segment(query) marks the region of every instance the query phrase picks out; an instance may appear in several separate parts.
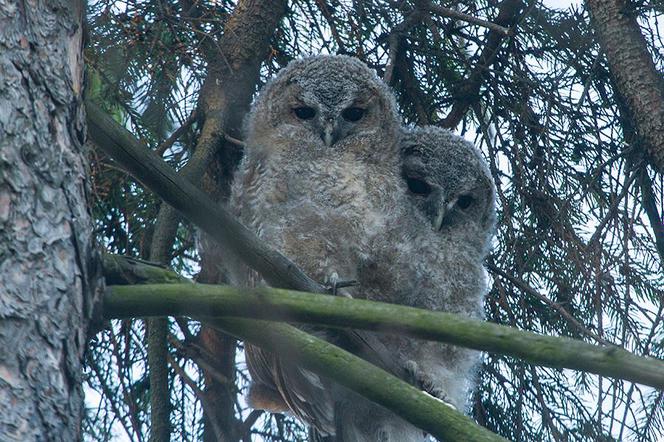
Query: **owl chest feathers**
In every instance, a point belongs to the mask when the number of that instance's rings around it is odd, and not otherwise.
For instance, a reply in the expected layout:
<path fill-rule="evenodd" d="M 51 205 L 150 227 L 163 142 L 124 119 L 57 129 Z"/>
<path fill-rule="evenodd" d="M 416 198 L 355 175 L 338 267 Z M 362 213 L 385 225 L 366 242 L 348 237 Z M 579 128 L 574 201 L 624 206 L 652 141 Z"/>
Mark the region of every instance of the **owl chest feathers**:
<path fill-rule="evenodd" d="M 242 201 L 242 218 L 259 236 L 291 258 L 306 271 L 316 278 L 326 277 L 331 268 L 345 278 L 355 277 L 357 260 L 367 249 L 366 240 L 385 228 L 386 214 L 393 206 L 392 199 L 397 189 L 389 189 L 373 177 L 385 175 L 385 165 L 357 161 L 351 152 L 337 152 L 327 151 L 314 158 L 302 155 L 293 158 L 281 153 L 271 152 L 267 155 L 249 155 L 240 172 L 240 188 L 236 189 L 234 199 Z M 387 181 L 398 182 L 397 178 Z"/>

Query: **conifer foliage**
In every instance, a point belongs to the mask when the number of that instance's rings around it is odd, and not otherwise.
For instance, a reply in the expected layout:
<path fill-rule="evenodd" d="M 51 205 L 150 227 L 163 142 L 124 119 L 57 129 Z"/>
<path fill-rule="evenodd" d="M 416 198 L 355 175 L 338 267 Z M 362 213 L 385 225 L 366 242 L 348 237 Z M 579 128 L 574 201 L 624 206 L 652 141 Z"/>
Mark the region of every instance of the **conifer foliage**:
<path fill-rule="evenodd" d="M 254 92 L 279 69 L 297 57 L 317 53 L 349 54 L 366 62 L 393 87 L 405 122 L 412 125 L 431 124 L 449 128 L 481 146 L 497 185 L 499 217 L 495 243 L 487 265 L 493 284 L 485 303 L 488 321 L 555 336 L 567 336 L 597 344 L 613 343 L 637 354 L 664 359 L 664 182 L 652 139 L 664 139 L 664 126 L 641 124 L 643 110 L 620 79 L 626 78 L 605 54 L 614 41 L 604 39 L 600 12 L 618 2 L 592 0 L 584 3 L 522 0 L 480 0 L 460 3 L 416 0 L 379 1 L 293 0 L 286 3 L 254 0 L 96 0 L 88 4 L 86 62 L 89 95 L 145 145 L 154 150 L 177 170 L 188 170 L 215 199 L 223 203 L 242 149 L 241 121 Z M 478 388 L 470 402 L 472 417 L 480 424 L 512 441 L 653 441 L 664 437 L 664 392 L 628 382 L 572 371 L 537 367 L 509 357 L 486 354 L 478 374 Z M 250 410 L 246 403 L 247 374 L 241 344 L 184 318 L 169 319 L 165 365 L 169 368 L 168 427 L 172 440 L 307 441 L 307 428 L 288 416 Z M 111 440 L 123 433 L 136 442 L 150 439 L 150 389 L 145 321 L 133 320 L 112 321 L 90 342 L 86 362 L 85 440 Z M 102 151 L 91 146 L 96 237 L 111 252 L 147 259 L 165 218 L 157 216 L 165 204 L 119 169 Z M 168 249 L 170 266 L 185 276 L 220 282 L 212 257 L 196 253 L 197 234 L 191 224 L 175 221 Z M 656 70 L 663 70 L 662 4 L 625 1 L 621 10 Z M 211 145 L 212 149 L 201 167 L 196 156 Z M 260 16 L 265 10 L 275 15 L 273 25 Z M 242 78 L 232 75 L 243 68 Z"/>

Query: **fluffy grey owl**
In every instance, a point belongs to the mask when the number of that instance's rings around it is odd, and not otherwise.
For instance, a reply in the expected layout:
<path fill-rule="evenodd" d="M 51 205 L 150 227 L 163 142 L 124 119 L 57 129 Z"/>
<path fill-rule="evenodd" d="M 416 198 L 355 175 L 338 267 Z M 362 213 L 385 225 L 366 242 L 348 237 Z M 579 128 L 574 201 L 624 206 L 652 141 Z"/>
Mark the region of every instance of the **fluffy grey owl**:
<path fill-rule="evenodd" d="M 245 157 L 235 178 L 231 202 L 243 223 L 269 244 L 291 259 L 313 278 L 322 282 L 337 278 L 356 279 L 360 263 L 366 259 L 367 241 L 387 228 L 385 222 L 396 208 L 399 197 L 404 192 L 399 153 L 400 122 L 393 97 L 389 90 L 366 65 L 353 58 L 344 56 L 320 56 L 293 61 L 262 89 L 248 118 Z M 253 382 L 254 397 L 271 398 L 271 403 L 254 404 L 277 410 L 285 404 L 293 414 L 327 434 L 335 433 L 335 401 L 327 381 L 290 363 L 287 357 L 282 358 L 247 345 L 247 359 Z M 260 284 L 255 275 L 237 263 L 229 268 L 232 282 L 242 285 Z M 332 335 L 322 335 L 333 341 Z"/>
<path fill-rule="evenodd" d="M 470 143 L 446 130 L 433 127 L 408 129 L 402 140 L 403 175 L 408 191 L 400 205 L 404 211 L 396 214 L 386 229 L 371 238 L 368 258 L 359 266 L 360 290 L 373 300 L 388 302 L 437 311 L 451 312 L 477 319 L 481 318 L 488 279 L 483 263 L 491 244 L 495 221 L 495 190 L 493 180 L 480 152 Z M 392 353 L 398 364 L 408 367 L 416 383 L 426 391 L 460 409 L 464 408 L 472 378 L 473 368 L 478 361 L 478 352 L 457 347 L 385 334 L 381 339 Z"/>
<path fill-rule="evenodd" d="M 446 130 L 431 127 L 407 130 L 401 142 L 403 190 L 399 195 L 398 208 L 387 215 L 386 228 L 370 239 L 366 257 L 359 266 L 359 292 L 370 299 L 432 310 L 458 313 L 471 318 L 481 318 L 487 280 L 483 262 L 490 245 L 495 221 L 494 184 L 487 167 L 479 151 L 470 143 Z M 417 386 L 461 410 L 464 406 L 473 380 L 473 373 L 479 354 L 470 350 L 443 344 L 384 334 L 376 335 L 397 365 L 407 368 L 409 375 L 404 377 Z M 424 433 L 398 417 L 346 390 L 336 386 L 335 397 L 337 425 L 337 440 L 359 442 L 412 442 L 425 440 Z"/>

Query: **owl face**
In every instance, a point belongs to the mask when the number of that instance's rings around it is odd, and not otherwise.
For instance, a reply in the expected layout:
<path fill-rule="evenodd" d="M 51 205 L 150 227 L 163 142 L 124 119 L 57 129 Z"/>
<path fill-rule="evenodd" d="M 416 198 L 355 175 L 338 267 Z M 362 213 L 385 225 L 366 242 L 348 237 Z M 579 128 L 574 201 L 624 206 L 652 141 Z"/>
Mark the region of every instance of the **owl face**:
<path fill-rule="evenodd" d="M 380 105 L 369 96 L 358 91 L 347 90 L 344 97 L 326 97 L 319 91 L 303 91 L 299 85 L 295 85 L 292 89 L 292 97 L 289 108 L 283 110 L 288 116 L 286 124 L 302 128 L 320 139 L 326 147 L 332 147 L 339 141 L 353 135 L 372 132 L 379 122 L 378 116 L 380 111 Z"/>
<path fill-rule="evenodd" d="M 495 192 L 492 178 L 479 151 L 470 143 L 444 129 L 427 127 L 408 130 L 402 142 L 402 174 L 412 199 L 419 210 L 431 224 L 433 230 L 443 232 L 460 227 L 467 230 L 474 225 L 482 232 L 490 231 L 495 221 Z"/>
<path fill-rule="evenodd" d="M 303 140 L 309 145 L 313 144 L 327 148 L 342 148 L 349 145 L 348 140 L 377 136 L 381 138 L 391 137 L 393 146 L 397 137 L 399 120 L 394 100 L 386 85 L 365 65 L 357 59 L 345 56 L 319 56 L 294 61 L 280 71 L 276 78 L 266 85 L 254 106 L 249 122 L 249 133 L 260 133 L 266 130 L 293 139 Z M 358 149 L 370 146 L 365 143 L 351 143 Z"/>

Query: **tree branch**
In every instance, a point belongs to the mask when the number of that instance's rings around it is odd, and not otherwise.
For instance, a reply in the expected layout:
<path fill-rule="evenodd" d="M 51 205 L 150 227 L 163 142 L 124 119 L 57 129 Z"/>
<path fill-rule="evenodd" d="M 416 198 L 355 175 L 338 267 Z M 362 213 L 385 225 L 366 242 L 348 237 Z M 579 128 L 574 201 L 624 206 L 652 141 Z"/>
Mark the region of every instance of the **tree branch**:
<path fill-rule="evenodd" d="M 478 425 L 469 418 L 441 401 L 362 359 L 323 340 L 308 334 L 294 327 L 283 324 L 242 319 L 220 318 L 208 318 L 207 322 L 242 339 L 280 354 L 287 354 L 302 367 L 336 382 L 389 409 L 414 425 L 428 432 L 440 440 L 477 442 L 504 441 L 507 440 Z"/>
<path fill-rule="evenodd" d="M 471 419 L 440 401 L 366 361 L 321 339 L 312 336 L 292 326 L 270 322 L 227 318 L 211 318 L 227 301 L 217 298 L 203 311 L 199 311 L 199 317 L 205 317 L 205 323 L 216 327 L 241 339 L 283 355 L 287 355 L 303 367 L 349 388 L 396 413 L 416 426 L 443 440 L 490 442 L 506 442 L 503 438 L 474 423 Z M 148 307 L 156 299 L 156 306 L 172 306 L 182 301 L 187 305 L 195 305 L 200 309 L 204 305 L 195 301 L 204 299 L 199 296 L 189 296 L 189 290 L 212 289 L 226 290 L 236 295 L 230 305 L 244 304 L 242 291 L 228 286 L 214 286 L 188 283 L 173 285 L 169 284 L 114 286 L 106 295 L 107 314 L 118 317 L 137 306 L 134 316 L 141 315 L 148 316 L 152 314 Z M 315 303 L 328 298 L 340 300 L 344 298 L 325 295 L 283 291 L 275 289 L 266 289 L 266 293 L 277 290 L 276 298 L 289 293 L 291 297 L 310 296 Z M 172 272 L 160 267 L 150 272 L 155 281 L 173 279 Z M 264 296 L 258 294 L 250 304 L 253 312 L 265 311 L 270 302 L 263 304 Z M 140 298 L 148 293 L 145 302 L 140 302 L 133 294 Z M 137 294 L 134 289 L 148 289 Z M 122 260 L 118 255 L 113 260 Z"/>
<path fill-rule="evenodd" d="M 86 106 L 88 120 L 89 132 L 95 143 L 133 175 L 138 180 L 183 214 L 195 224 L 219 242 L 221 246 L 236 254 L 245 262 L 261 274 L 270 285 L 312 292 L 325 291 L 324 287 L 307 276 L 289 259 L 266 246 L 251 232 L 240 223 L 224 208 L 215 203 L 198 188 L 180 176 L 153 152 L 145 148 L 124 128 L 119 125 L 93 102 L 87 101 Z"/>
<path fill-rule="evenodd" d="M 387 64 L 383 76 L 383 80 L 386 84 L 391 85 L 393 81 L 394 73 L 399 55 L 402 50 L 402 46 L 405 38 L 404 34 L 419 22 L 423 15 L 422 11 L 416 9 L 409 14 L 405 19 L 391 30 L 388 40 L 388 51 L 389 55 Z"/>
<path fill-rule="evenodd" d="M 194 122 L 195 122 L 197 118 L 195 109 L 187 118 L 167 139 L 163 141 L 154 149 L 158 156 L 163 156 L 166 150 L 170 149 L 185 131 L 189 129 Z"/>
<path fill-rule="evenodd" d="M 250 265 L 263 274 L 269 284 L 304 291 L 321 292 L 321 286 L 309 278 L 287 258 L 264 245 L 250 232 L 222 208 L 213 203 L 195 187 L 181 178 L 150 151 L 141 147 L 124 128 L 120 127 L 93 104 L 88 104 L 88 117 L 90 126 L 100 139 L 98 144 L 113 157 L 119 160 L 150 188 L 156 190 L 159 195 L 187 215 L 191 220 L 209 233 L 232 251 L 237 253 Z M 586 369 L 583 365 L 573 365 L 577 359 L 575 354 L 570 363 L 569 368 Z M 546 360 L 550 348 L 545 346 L 539 356 Z M 510 351 L 515 348 L 509 339 L 502 344 Z M 604 349 L 611 354 L 625 351 L 615 348 Z M 486 349 L 482 343 L 478 343 L 478 349 Z M 618 376 L 621 374 L 613 372 L 607 376 Z M 483 324 L 488 328 L 497 325 Z M 627 366 L 620 369 L 628 372 Z M 268 310 L 262 305 L 262 310 Z M 313 287 L 309 289 L 302 287 Z"/>
<path fill-rule="evenodd" d="M 326 288 L 309 277 L 290 260 L 278 252 L 265 245 L 251 232 L 240 223 L 221 206 L 215 203 L 204 193 L 191 183 L 181 177 L 150 150 L 145 148 L 124 128 L 119 125 L 95 104 L 86 101 L 88 124 L 93 140 L 110 156 L 121 163 L 132 175 L 218 242 L 223 248 L 239 257 L 246 264 L 258 272 L 269 285 L 279 287 L 319 293 L 326 293 Z M 385 366 L 390 366 L 390 361 L 374 350 L 381 343 L 376 343 L 371 335 L 359 337 L 355 332 L 342 332 L 352 345 L 368 349 L 367 358 Z"/>
<path fill-rule="evenodd" d="M 469 108 L 479 100 L 480 89 L 488 74 L 488 69 L 495 60 L 497 52 L 506 36 L 505 33 L 494 30 L 490 30 L 487 35 L 486 42 L 479 57 L 479 59 L 473 70 L 467 78 L 462 81 L 462 86 L 455 93 L 455 102 L 450 112 L 440 123 L 441 127 L 452 128 L 457 126 L 463 118 Z M 499 6 L 498 16 L 496 17 L 495 22 L 500 25 L 512 28 L 516 25 L 520 12 L 523 8 L 524 4 L 522 0 L 504 0 Z"/>
<path fill-rule="evenodd" d="M 469 23 L 478 25 L 489 29 L 493 31 L 507 36 L 511 34 L 512 32 L 510 28 L 482 19 L 445 7 L 429 3 L 426 7 L 429 11 L 434 13 L 434 14 L 463 21 Z"/>
<path fill-rule="evenodd" d="M 267 288 L 251 290 L 222 286 L 183 284 L 151 284 L 132 286 L 114 286 L 105 297 L 104 310 L 107 318 L 121 318 L 156 315 L 189 316 L 197 317 L 236 316 L 262 319 L 290 321 L 338 327 L 349 327 L 375 331 L 405 334 L 416 338 L 439 341 L 470 348 L 517 357 L 534 364 L 558 368 L 570 368 L 632 381 L 664 389 L 664 362 L 655 359 L 637 356 L 623 349 L 613 346 L 600 347 L 568 338 L 546 336 L 443 312 L 436 312 L 397 305 L 356 299 Z"/>
<path fill-rule="evenodd" d="M 559 313 L 561 317 L 562 317 L 579 332 L 593 339 L 601 344 L 608 345 L 613 345 L 612 343 L 604 339 L 588 329 L 575 318 L 561 305 L 541 294 L 524 281 L 509 274 L 501 269 L 492 262 L 489 262 L 487 266 L 490 271 L 504 278 L 524 292 L 538 299 L 548 305 Z"/>
<path fill-rule="evenodd" d="M 202 111 L 202 129 L 196 147 L 190 160 L 180 173 L 186 180 L 198 185 L 217 151 L 223 145 L 228 129 L 236 129 L 239 119 L 248 108 L 259 74 L 261 64 L 267 53 L 268 43 L 286 9 L 284 1 L 275 2 L 262 0 L 241 0 L 226 22 L 224 31 L 217 44 L 204 44 L 204 56 L 208 63 L 208 74 L 200 96 L 199 107 Z M 151 442 L 169 441 L 169 407 L 168 376 L 166 359 L 167 349 L 167 321 L 156 319 L 149 322 L 148 351 L 151 385 Z M 179 222 L 179 215 L 172 206 L 164 204 L 159 211 L 151 244 L 150 259 L 167 264 L 171 258 L 171 251 Z M 232 404 L 227 400 L 228 416 L 232 419 Z M 234 343 L 229 351 L 234 357 Z"/>
<path fill-rule="evenodd" d="M 642 203 L 655 238 L 655 246 L 660 258 L 660 265 L 664 268 L 664 214 L 659 213 L 655 196 L 653 190 L 653 184 L 648 172 L 647 167 L 643 165 L 640 172 L 640 178 L 639 182 L 641 193 L 643 199 Z"/>

